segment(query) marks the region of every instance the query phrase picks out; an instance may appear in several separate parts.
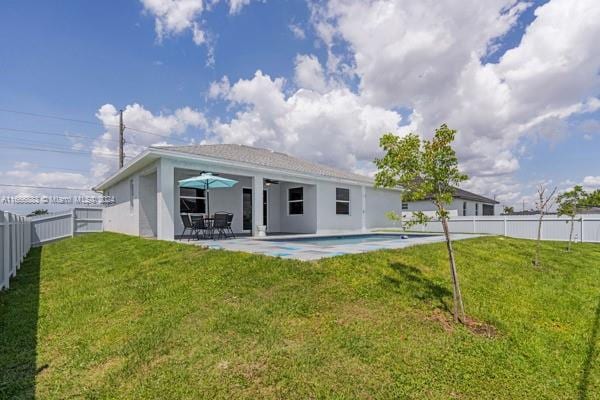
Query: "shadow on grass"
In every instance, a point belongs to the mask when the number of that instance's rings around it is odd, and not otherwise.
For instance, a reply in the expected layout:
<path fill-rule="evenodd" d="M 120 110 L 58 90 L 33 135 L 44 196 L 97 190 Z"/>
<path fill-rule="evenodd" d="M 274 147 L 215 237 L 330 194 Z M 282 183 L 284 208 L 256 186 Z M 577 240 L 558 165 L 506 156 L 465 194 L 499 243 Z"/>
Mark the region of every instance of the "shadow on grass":
<path fill-rule="evenodd" d="M 599 299 L 595 314 L 588 346 L 585 360 L 582 369 L 579 387 L 579 400 L 584 400 L 588 399 L 588 391 L 590 375 L 593 368 L 595 359 L 597 355 L 598 350 L 596 347 L 600 326 L 600 297 Z"/>
<path fill-rule="evenodd" d="M 35 379 L 38 372 L 36 364 L 37 330 L 40 287 L 40 264 L 42 248 L 32 248 L 11 283 L 10 289 L 0 293 L 0 372 L 0 399 L 35 399 Z"/>
<path fill-rule="evenodd" d="M 386 280 L 390 283 L 402 288 L 409 295 L 417 298 L 423 301 L 438 303 L 440 308 L 450 312 L 450 308 L 446 302 L 446 298 L 452 296 L 452 292 L 441 285 L 424 276 L 418 268 L 402 263 L 395 262 L 390 264 L 390 268 L 397 272 L 402 278 L 402 280 L 387 276 Z"/>

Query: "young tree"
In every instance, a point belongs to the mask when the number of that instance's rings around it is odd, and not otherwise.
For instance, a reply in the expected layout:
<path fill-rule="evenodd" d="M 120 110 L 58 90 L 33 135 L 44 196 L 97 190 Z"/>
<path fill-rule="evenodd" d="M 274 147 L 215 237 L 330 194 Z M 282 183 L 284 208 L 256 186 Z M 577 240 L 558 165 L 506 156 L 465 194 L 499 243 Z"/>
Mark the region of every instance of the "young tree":
<path fill-rule="evenodd" d="M 571 250 L 575 218 L 583 202 L 587 195 L 586 193 L 580 185 L 575 185 L 572 190 L 561 193 L 557 198 L 557 210 L 558 216 L 566 215 L 570 217 L 570 229 L 569 240 L 567 250 L 569 253 Z"/>
<path fill-rule="evenodd" d="M 403 188 L 403 201 L 415 201 L 430 197 L 436 208 L 436 215 L 441 221 L 446 241 L 451 276 L 453 287 L 453 315 L 456 322 L 465 322 L 465 314 L 453 249 L 448 226 L 448 213 L 445 207 L 452 202 L 455 187 L 469 178 L 459 171 L 457 156 L 452 147 L 456 132 L 444 124 L 436 130 L 432 140 L 421 140 L 417 135 L 412 133 L 402 138 L 390 133 L 385 134 L 380 140 L 380 145 L 385 152 L 384 158 L 376 159 L 375 163 L 378 169 L 375 180 L 377 186 L 390 188 L 399 186 Z M 407 224 L 422 223 L 428 218 L 422 213 L 413 213 L 413 219 Z"/>
<path fill-rule="evenodd" d="M 536 268 L 540 265 L 539 259 L 541 244 L 541 239 L 542 221 L 545 214 L 551 207 L 553 204 L 552 200 L 556 192 L 557 188 L 555 187 L 549 195 L 546 195 L 547 188 L 543 184 L 539 184 L 537 192 L 537 199 L 535 203 L 536 209 L 539 213 L 537 236 L 536 249 L 535 254 L 535 258 L 533 263 Z"/>

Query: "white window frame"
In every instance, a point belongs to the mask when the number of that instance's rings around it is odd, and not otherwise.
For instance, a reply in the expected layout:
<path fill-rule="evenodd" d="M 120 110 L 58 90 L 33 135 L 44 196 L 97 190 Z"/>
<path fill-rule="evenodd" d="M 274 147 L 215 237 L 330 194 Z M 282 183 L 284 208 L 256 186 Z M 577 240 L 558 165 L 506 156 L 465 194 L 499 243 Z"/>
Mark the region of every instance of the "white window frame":
<path fill-rule="evenodd" d="M 304 215 L 304 205 L 302 205 L 302 213 L 300 214 L 291 214 L 290 211 L 290 203 L 304 203 L 304 186 L 297 186 L 293 187 L 289 187 L 287 190 L 287 215 L 290 216 L 295 216 Z M 290 190 L 297 189 L 299 188 L 302 189 L 302 199 L 300 200 L 290 200 Z"/>
<path fill-rule="evenodd" d="M 198 214 L 199 215 L 206 214 L 206 190 L 204 189 L 198 189 L 204 191 L 204 196 L 189 196 L 181 195 L 181 191 L 182 187 L 179 187 L 179 199 L 195 199 L 193 200 L 203 199 L 204 201 L 204 212 L 198 213 L 189 213 L 184 211 L 183 213 L 181 209 L 179 210 L 181 214 L 190 214 L 194 215 Z"/>
<path fill-rule="evenodd" d="M 335 200 L 336 206 L 335 211 L 335 215 L 348 216 L 352 215 L 351 214 L 351 205 L 350 207 L 351 199 L 351 188 L 337 187 L 335 189 Z M 338 200 L 337 197 L 337 191 L 338 189 L 347 190 L 348 192 L 348 200 Z M 348 205 L 348 213 L 338 213 L 337 210 L 337 203 L 347 203 Z"/>

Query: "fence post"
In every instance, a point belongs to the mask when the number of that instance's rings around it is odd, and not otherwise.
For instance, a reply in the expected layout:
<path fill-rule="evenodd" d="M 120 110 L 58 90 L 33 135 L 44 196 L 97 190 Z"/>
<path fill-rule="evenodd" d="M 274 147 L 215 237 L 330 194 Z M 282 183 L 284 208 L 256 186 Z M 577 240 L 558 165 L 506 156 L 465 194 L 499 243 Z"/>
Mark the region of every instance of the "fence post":
<path fill-rule="evenodd" d="M 583 243 L 584 241 L 584 216 L 582 215 L 580 215 L 580 242 Z"/>
<path fill-rule="evenodd" d="M 13 214 L 9 214 L 9 218 L 10 230 L 9 234 L 10 240 L 11 265 L 11 275 L 14 276 L 16 275 L 16 268 L 17 264 L 16 257 L 16 246 L 15 239 L 16 237 L 15 232 L 16 228 L 15 217 Z"/>
<path fill-rule="evenodd" d="M 72 217 L 71 215 L 72 221 L 72 232 L 71 236 L 74 237 L 76 232 L 76 210 L 74 207 L 72 210 Z"/>
<path fill-rule="evenodd" d="M 4 225 L 2 226 L 3 232 L 3 242 L 0 246 L 2 248 L 3 268 L 4 275 L 3 273 L 4 281 L 3 286 L 7 289 L 9 288 L 11 271 L 10 264 L 10 225 L 9 214 L 6 212 L 0 212 L 0 221 L 2 221 Z"/>
<path fill-rule="evenodd" d="M 507 217 L 505 214 L 504 219 L 504 236 L 507 236 L 507 231 L 508 233 L 507 226 Z"/>
<path fill-rule="evenodd" d="M 476 216 L 473 216 L 473 233 L 477 233 L 476 228 Z"/>

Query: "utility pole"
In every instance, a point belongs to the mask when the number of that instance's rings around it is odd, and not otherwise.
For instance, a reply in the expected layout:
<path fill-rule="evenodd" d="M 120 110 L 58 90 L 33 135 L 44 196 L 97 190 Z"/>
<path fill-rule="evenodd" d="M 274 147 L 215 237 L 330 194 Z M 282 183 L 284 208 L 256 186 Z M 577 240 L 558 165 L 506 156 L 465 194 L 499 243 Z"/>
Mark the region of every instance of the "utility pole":
<path fill-rule="evenodd" d="M 125 144 L 124 135 L 124 131 L 125 127 L 123 123 L 123 110 L 120 110 L 119 125 L 119 168 L 122 168 L 124 164 L 124 142 Z"/>

